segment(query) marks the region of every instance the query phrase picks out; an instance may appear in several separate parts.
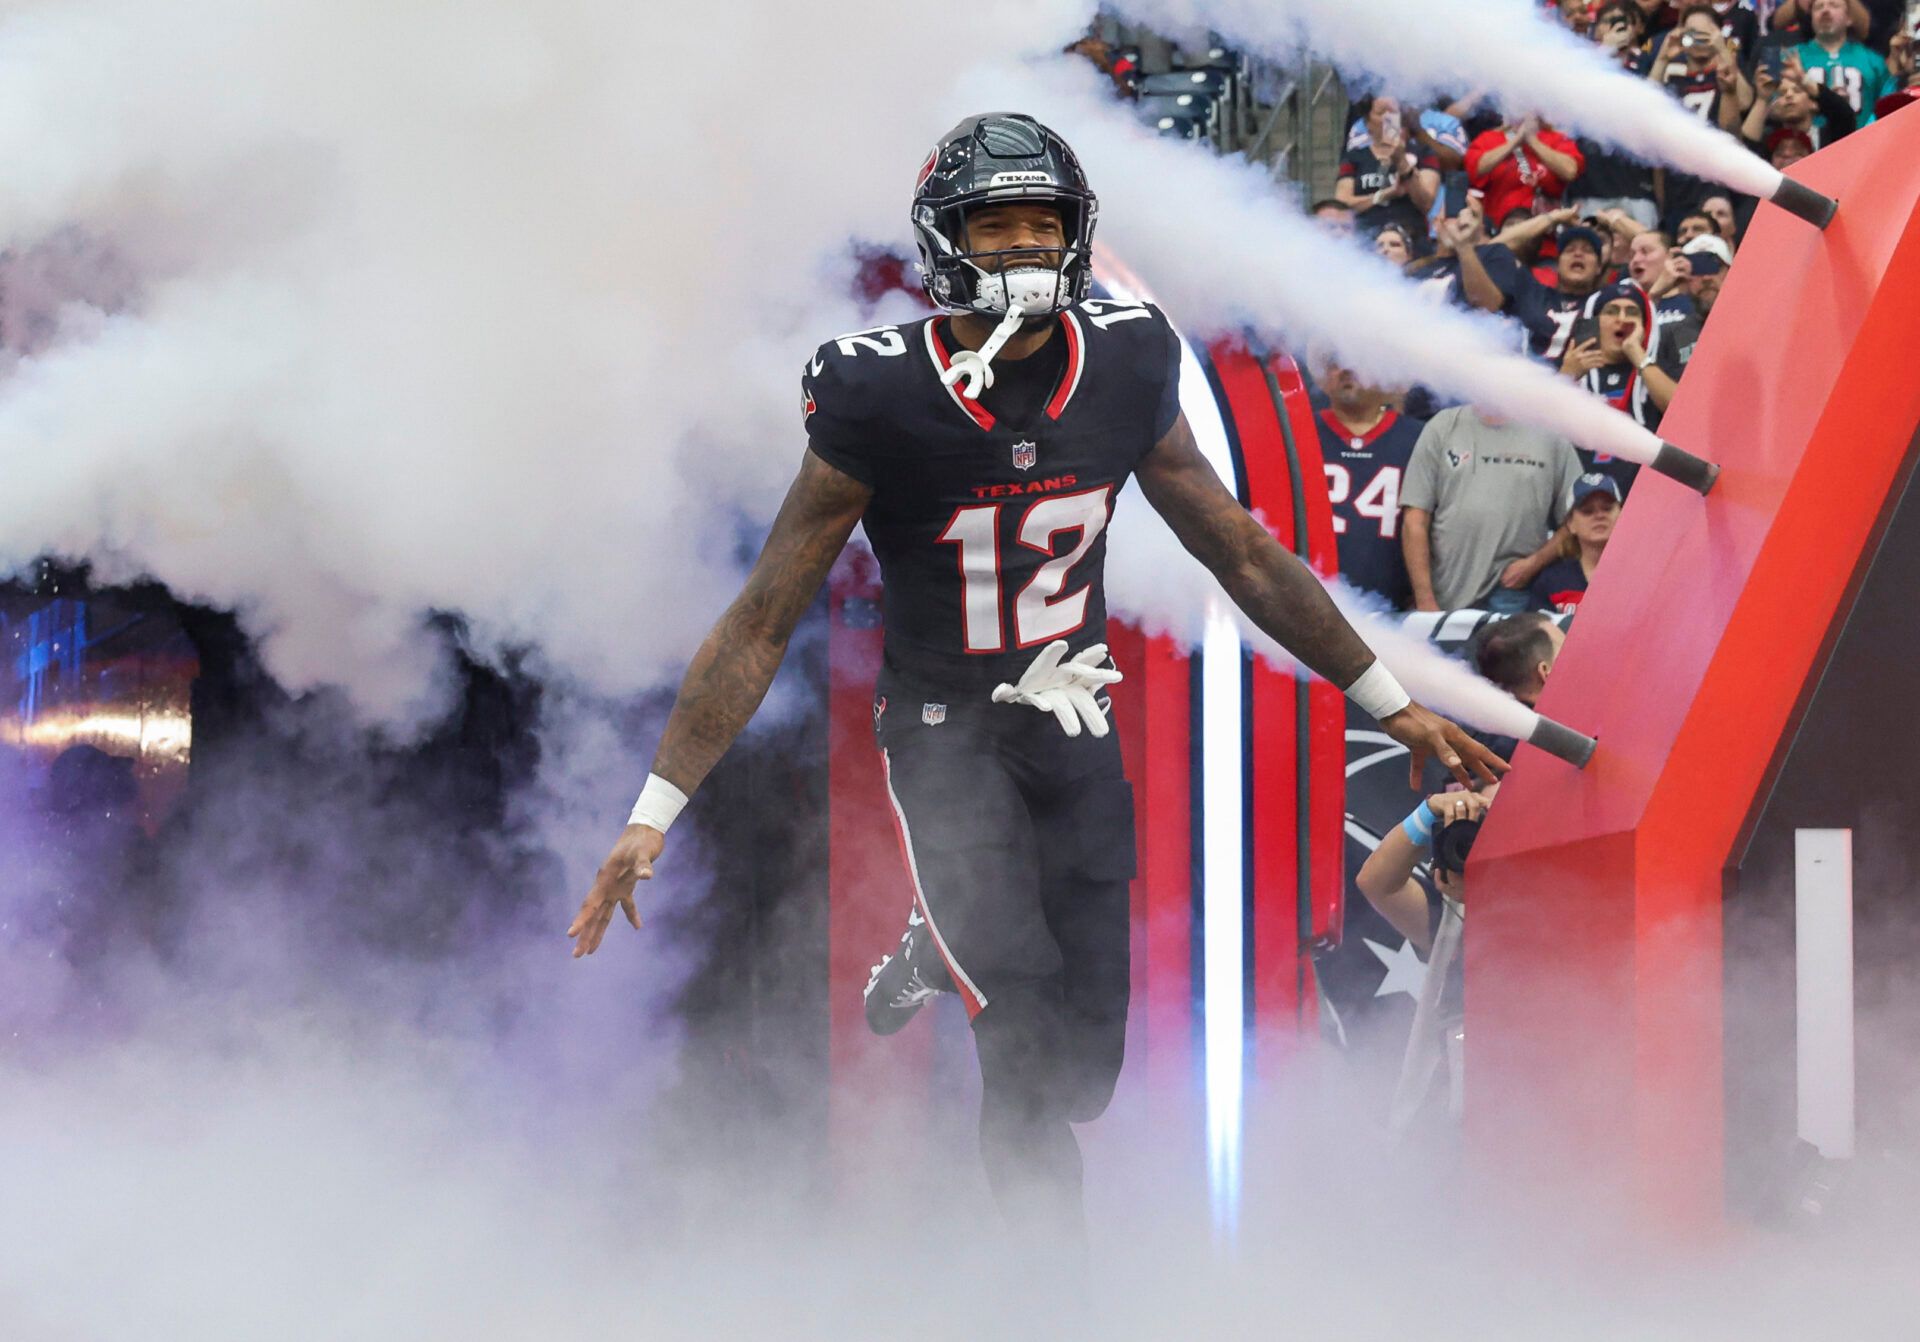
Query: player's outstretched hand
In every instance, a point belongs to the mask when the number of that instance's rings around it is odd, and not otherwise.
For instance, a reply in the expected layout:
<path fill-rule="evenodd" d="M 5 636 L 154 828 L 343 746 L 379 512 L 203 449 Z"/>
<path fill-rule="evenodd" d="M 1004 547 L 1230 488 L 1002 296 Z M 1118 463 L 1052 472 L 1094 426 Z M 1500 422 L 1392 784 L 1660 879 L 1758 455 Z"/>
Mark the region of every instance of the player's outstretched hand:
<path fill-rule="evenodd" d="M 664 833 L 648 825 L 627 825 L 595 877 L 594 883 L 567 933 L 575 942 L 572 953 L 575 958 L 592 954 L 599 946 L 616 909 L 622 910 L 633 928 L 641 927 L 632 892 L 638 880 L 652 879 L 652 865 L 664 848 Z"/>
<path fill-rule="evenodd" d="M 1421 789 L 1423 768 L 1429 758 L 1438 758 L 1460 782 L 1470 787 L 1497 782 L 1510 768 L 1508 762 L 1471 737 L 1457 725 L 1414 702 L 1380 723 L 1382 730 L 1410 751 L 1410 786 L 1417 791 Z"/>

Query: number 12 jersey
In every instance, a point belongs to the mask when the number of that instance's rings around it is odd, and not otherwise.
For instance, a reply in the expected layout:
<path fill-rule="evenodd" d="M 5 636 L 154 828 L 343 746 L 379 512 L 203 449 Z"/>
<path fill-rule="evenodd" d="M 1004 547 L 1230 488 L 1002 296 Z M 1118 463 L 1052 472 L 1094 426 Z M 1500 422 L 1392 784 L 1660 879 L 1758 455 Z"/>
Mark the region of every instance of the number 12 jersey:
<path fill-rule="evenodd" d="M 1059 315 L 1047 345 L 1024 361 L 994 361 L 995 385 L 972 401 L 940 381 L 959 347 L 944 316 L 840 336 L 819 347 L 803 374 L 803 413 L 812 452 L 874 490 L 862 522 L 881 569 L 886 660 L 895 670 L 932 685 L 976 686 L 1016 680 L 1042 645 L 1064 637 L 1074 651 L 1105 638 L 1104 564 L 1107 528 L 1118 493 L 1143 456 L 1171 429 L 1178 415 L 1179 341 L 1161 311 L 1145 303 L 1090 299 Z M 1025 397 L 1019 384 L 1038 372 L 1048 383 Z"/>

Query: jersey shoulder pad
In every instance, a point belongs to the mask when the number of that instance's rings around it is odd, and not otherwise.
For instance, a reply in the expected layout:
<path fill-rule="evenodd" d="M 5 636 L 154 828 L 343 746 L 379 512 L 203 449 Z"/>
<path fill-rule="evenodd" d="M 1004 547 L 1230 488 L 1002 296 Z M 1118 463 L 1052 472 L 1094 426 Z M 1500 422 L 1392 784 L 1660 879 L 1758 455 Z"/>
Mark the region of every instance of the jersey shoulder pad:
<path fill-rule="evenodd" d="M 1110 371 L 1096 373 L 1110 394 L 1118 394 L 1137 404 L 1151 430 L 1148 445 L 1159 442 L 1180 417 L 1179 386 L 1183 354 L 1181 343 L 1166 315 L 1155 305 L 1139 300 L 1089 299 L 1076 306 L 1075 321 L 1091 351 L 1091 368 Z M 1105 381 L 1118 372 L 1118 385 Z"/>
<path fill-rule="evenodd" d="M 803 411 L 810 422 L 816 413 L 826 412 L 846 423 L 873 418 L 881 412 L 891 387 L 896 387 L 910 360 L 919 350 L 921 322 L 904 326 L 894 325 L 879 326 L 835 336 L 818 346 L 803 369 Z"/>
<path fill-rule="evenodd" d="M 1154 304 L 1139 300 L 1109 299 L 1085 299 L 1073 309 L 1088 339 L 1109 343 L 1129 342 L 1151 347 L 1163 347 L 1172 335 L 1172 326 L 1163 311 Z"/>

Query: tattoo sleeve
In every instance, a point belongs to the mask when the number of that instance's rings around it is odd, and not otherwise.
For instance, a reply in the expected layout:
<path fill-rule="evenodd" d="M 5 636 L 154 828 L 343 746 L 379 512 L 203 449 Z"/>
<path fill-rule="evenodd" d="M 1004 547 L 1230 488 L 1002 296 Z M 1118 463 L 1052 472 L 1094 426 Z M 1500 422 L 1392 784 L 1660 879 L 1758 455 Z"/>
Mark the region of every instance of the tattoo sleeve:
<path fill-rule="evenodd" d="M 1346 689 L 1375 659 L 1374 653 L 1352 628 L 1313 573 L 1266 530 L 1228 491 L 1198 449 L 1183 416 L 1143 460 L 1137 475 L 1144 494 L 1189 551 L 1212 571 L 1226 592 L 1249 618 L 1300 662 L 1335 685 Z"/>
<path fill-rule="evenodd" d="M 809 452 L 780 509 L 764 546 L 743 588 L 706 637 L 687 670 L 653 764 L 653 771 L 691 796 L 758 708 L 783 658 L 790 636 L 866 508 L 871 489 Z"/>

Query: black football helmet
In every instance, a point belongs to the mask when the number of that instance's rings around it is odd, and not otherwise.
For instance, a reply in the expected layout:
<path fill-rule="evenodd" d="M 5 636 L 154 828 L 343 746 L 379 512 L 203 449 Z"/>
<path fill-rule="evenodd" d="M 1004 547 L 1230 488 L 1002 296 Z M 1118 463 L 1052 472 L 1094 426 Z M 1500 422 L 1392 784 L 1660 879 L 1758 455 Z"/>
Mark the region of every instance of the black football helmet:
<path fill-rule="evenodd" d="M 924 287 L 934 304 L 947 311 L 1004 314 L 1014 302 L 1029 316 L 1062 311 L 1088 296 L 1092 280 L 1090 247 L 1098 203 L 1071 148 L 1058 134 L 1023 113 L 990 113 L 966 118 L 941 139 L 920 169 L 911 211 Z M 1030 252 L 972 252 L 967 249 L 965 222 L 970 211 L 1024 201 L 1052 205 L 1061 213 L 1066 250 L 1058 272 L 1034 263 Z M 982 261 L 1026 257 L 1025 265 L 984 267 Z"/>

